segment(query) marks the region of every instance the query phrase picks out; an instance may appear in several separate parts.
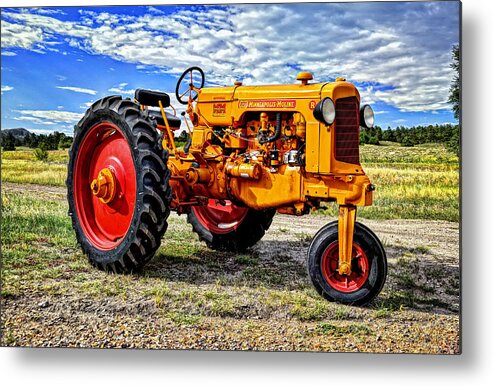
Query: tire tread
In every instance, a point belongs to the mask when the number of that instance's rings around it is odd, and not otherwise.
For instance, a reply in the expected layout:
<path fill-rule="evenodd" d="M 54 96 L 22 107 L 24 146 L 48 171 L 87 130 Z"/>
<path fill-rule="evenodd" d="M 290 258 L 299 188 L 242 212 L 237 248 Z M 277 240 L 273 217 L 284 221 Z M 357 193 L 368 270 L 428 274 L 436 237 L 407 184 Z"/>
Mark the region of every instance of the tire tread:
<path fill-rule="evenodd" d="M 151 259 L 159 247 L 163 236 L 167 229 L 167 219 L 170 213 L 169 206 L 171 195 L 171 188 L 169 184 L 170 173 L 167 168 L 168 152 L 163 149 L 158 133 L 144 117 L 137 104 L 128 99 L 124 99 L 120 96 L 108 96 L 97 101 L 89 108 L 84 116 L 75 127 L 75 137 L 83 135 L 82 128 L 86 123 L 95 119 L 99 113 L 112 111 L 125 121 L 129 128 L 135 144 L 131 150 L 137 162 L 141 162 L 142 168 L 139 178 L 143 178 L 142 204 L 137 215 L 139 217 L 134 228 L 129 230 L 125 238 L 130 237 L 131 239 L 126 251 L 112 261 L 104 262 L 98 260 L 93 252 L 92 247 L 86 240 L 78 222 L 71 191 L 73 176 L 69 174 L 67 181 L 69 208 L 69 214 L 72 220 L 72 226 L 75 231 L 77 240 L 92 265 L 101 270 L 117 273 L 128 273 L 138 271 Z M 73 145 L 69 152 L 70 160 L 74 157 Z"/>

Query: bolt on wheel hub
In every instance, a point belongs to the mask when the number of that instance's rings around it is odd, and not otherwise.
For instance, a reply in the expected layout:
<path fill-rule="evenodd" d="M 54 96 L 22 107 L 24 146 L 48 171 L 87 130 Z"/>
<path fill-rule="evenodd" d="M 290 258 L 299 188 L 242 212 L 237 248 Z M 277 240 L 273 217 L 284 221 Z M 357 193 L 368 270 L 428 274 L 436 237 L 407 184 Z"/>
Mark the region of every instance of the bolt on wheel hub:
<path fill-rule="evenodd" d="M 102 203 L 108 204 L 114 199 L 116 190 L 115 187 L 115 178 L 113 172 L 108 168 L 102 168 L 98 174 L 97 178 L 92 181 L 90 185 L 93 195 L 99 198 Z"/>

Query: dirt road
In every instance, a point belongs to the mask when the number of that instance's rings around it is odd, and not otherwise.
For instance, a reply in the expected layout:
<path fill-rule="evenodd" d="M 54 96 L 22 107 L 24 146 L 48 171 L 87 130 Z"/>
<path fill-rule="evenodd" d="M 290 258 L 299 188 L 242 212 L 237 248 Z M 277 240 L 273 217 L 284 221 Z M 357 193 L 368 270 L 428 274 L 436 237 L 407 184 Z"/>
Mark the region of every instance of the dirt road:
<path fill-rule="evenodd" d="M 325 224 L 333 219 L 315 215 L 297 218 L 276 214 L 271 228 L 260 242 L 247 254 L 214 253 L 203 246 L 191 232 L 185 218 L 171 214 L 169 228 L 161 248 L 142 274 L 130 276 L 109 275 L 92 269 L 77 249 L 53 250 L 60 272 L 58 276 L 45 278 L 18 277 L 23 284 L 19 293 L 2 299 L 2 324 L 4 328 L 4 344 L 11 345 L 89 347 L 125 347 L 183 349 L 195 348 L 210 349 L 345 351 L 459 353 L 459 224 L 441 221 L 399 220 L 374 221 L 362 219 L 381 239 L 386 250 L 389 266 L 389 275 L 382 293 L 373 304 L 366 308 L 343 306 L 325 302 L 312 289 L 305 271 L 305 258 L 311 237 Z M 62 202 L 66 193 L 63 188 L 3 183 L 2 192 L 34 196 Z"/>

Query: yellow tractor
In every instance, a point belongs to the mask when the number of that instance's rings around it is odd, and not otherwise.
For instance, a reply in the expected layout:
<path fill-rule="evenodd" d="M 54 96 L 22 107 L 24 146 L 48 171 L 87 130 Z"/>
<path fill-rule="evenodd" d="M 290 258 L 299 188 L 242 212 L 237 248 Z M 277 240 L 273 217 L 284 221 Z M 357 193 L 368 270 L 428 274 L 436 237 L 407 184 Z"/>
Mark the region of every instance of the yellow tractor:
<path fill-rule="evenodd" d="M 325 83 L 314 83 L 309 72 L 298 73 L 295 84 L 248 86 L 239 82 L 223 87 L 204 87 L 204 72 L 198 67 L 191 67 L 182 74 L 176 86 L 176 99 L 187 107 L 180 117 L 170 102 L 170 96 L 162 92 L 138 89 L 133 100 L 111 95 L 95 102 L 76 126 L 74 142 L 70 152 L 69 171 L 67 180 L 69 211 L 78 241 L 92 264 L 102 270 L 124 273 L 140 270 L 154 255 L 167 228 L 167 220 L 170 210 L 186 215 L 193 229 L 209 248 L 236 252 L 243 251 L 257 243 L 269 228 L 275 213 L 299 216 L 317 209 L 322 202 L 334 201 L 339 207 L 339 219 L 324 226 L 315 236 L 308 250 L 307 265 L 309 275 L 317 291 L 327 299 L 347 304 L 366 304 L 379 294 L 386 279 L 387 267 L 385 252 L 377 236 L 369 229 L 356 221 L 356 207 L 371 205 L 374 188 L 359 162 L 359 126 L 373 127 L 374 116 L 370 105 L 360 105 L 360 95 L 354 85 L 341 78 Z M 189 141 L 182 148 L 175 145 L 175 131 L 185 128 Z"/>

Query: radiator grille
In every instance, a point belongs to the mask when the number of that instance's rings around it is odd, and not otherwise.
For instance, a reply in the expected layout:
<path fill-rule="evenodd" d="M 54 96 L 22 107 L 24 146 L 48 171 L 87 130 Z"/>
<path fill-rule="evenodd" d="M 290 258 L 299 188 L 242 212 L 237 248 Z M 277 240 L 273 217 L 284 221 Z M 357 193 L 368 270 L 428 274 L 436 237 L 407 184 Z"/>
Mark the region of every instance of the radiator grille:
<path fill-rule="evenodd" d="M 359 164 L 359 109 L 357 97 L 340 98 L 336 102 L 335 139 L 336 137 L 335 154 L 336 160 L 353 164 Z"/>

